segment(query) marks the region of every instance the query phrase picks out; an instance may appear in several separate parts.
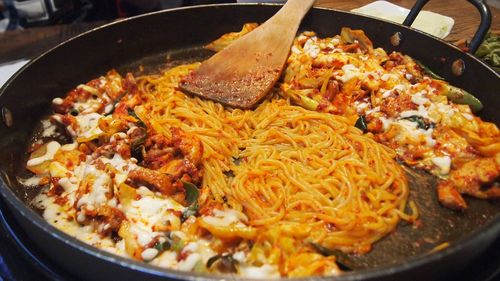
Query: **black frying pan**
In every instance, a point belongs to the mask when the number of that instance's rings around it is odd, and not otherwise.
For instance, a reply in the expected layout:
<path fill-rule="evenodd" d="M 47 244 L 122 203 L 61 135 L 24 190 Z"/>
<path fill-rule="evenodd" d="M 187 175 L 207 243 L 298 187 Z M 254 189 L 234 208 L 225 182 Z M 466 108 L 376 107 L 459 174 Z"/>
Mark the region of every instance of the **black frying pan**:
<path fill-rule="evenodd" d="M 25 188 L 18 183 L 17 177 L 23 176 L 27 148 L 31 135 L 41 117 L 47 113 L 52 99 L 65 93 L 76 86 L 115 68 L 122 72 L 138 72 L 138 65 L 146 65 L 149 72 L 165 66 L 165 56 L 169 54 L 168 66 L 205 58 L 210 54 L 199 47 L 227 32 L 239 30 L 245 22 L 263 22 L 278 10 L 278 5 L 234 5 L 230 4 L 184 8 L 160 12 L 121 21 L 93 30 L 68 41 L 32 61 L 7 82 L 0 92 L 3 121 L 0 125 L 0 194 L 30 238 L 56 263 L 82 279 L 103 280 L 137 280 L 141 279 L 162 280 L 166 278 L 197 280 L 201 278 L 214 279 L 218 277 L 162 269 L 112 255 L 89 246 L 59 231 L 45 222 L 41 216 L 26 205 L 37 191 L 32 188 Z M 352 258 L 358 270 L 340 276 L 335 280 L 427 280 L 439 278 L 441 274 L 459 268 L 484 251 L 500 233 L 500 202 L 490 202 L 468 198 L 470 208 L 464 213 L 457 213 L 440 206 L 435 195 L 435 180 L 424 173 L 409 171 L 413 199 L 421 212 L 422 226 L 418 229 L 402 223 L 395 232 L 374 245 L 373 251 L 366 255 Z M 421 61 L 453 84 L 475 94 L 486 105 L 480 116 L 500 125 L 500 100 L 497 96 L 500 83 L 499 75 L 475 58 L 453 46 L 423 33 L 403 26 L 346 12 L 324 9 L 313 9 L 302 22 L 301 30 L 314 30 L 321 36 L 331 36 L 339 33 L 342 26 L 364 30 L 375 46 L 403 52 Z M 472 49 L 476 49 L 489 24 L 486 18 L 473 42 Z M 433 247 L 449 240 L 451 246 L 436 253 L 429 253 Z M 478 7 L 483 15 L 488 16 L 490 11 L 483 4 L 470 0 Z M 409 17 L 416 16 L 424 1 L 418 1 L 417 7 Z M 456 64 L 464 64 L 463 71 L 457 71 Z M 399 34 L 400 43 L 394 41 L 394 34 Z"/>

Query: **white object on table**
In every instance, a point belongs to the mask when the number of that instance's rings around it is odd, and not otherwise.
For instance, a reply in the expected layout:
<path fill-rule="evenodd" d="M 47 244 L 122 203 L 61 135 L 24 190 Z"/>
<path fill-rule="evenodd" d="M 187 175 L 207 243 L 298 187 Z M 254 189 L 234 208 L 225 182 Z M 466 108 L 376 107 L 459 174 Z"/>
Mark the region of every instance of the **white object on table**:
<path fill-rule="evenodd" d="M 21 59 L 23 60 L 20 60 L 9 62 L 2 64 L 0 64 L 0 87 L 2 87 L 5 83 L 12 75 L 29 61 L 30 60 Z"/>
<path fill-rule="evenodd" d="M 454 19 L 437 13 L 426 11 L 421 11 L 412 25 L 412 27 L 430 34 L 440 38 L 444 38 L 449 35 L 454 24 Z M 399 23 L 402 23 L 408 14 L 409 10 L 400 6 L 384 1 L 376 1 L 362 7 L 351 10 L 353 12 L 376 17 Z"/>
<path fill-rule="evenodd" d="M 287 1 L 285 0 L 237 0 L 238 3 L 284 3 Z"/>

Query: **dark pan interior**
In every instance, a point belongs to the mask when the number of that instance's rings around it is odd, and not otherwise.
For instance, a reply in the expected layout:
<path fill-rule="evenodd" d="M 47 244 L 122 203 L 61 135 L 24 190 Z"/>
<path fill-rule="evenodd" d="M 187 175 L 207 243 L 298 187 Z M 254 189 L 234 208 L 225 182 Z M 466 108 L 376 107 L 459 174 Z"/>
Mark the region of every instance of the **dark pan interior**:
<path fill-rule="evenodd" d="M 113 68 L 122 73 L 129 71 L 140 75 L 139 66 L 144 66 L 144 73 L 150 73 L 182 63 L 200 61 L 211 53 L 199 47 L 227 32 L 239 30 L 244 22 L 263 22 L 277 11 L 278 7 L 269 5 L 250 5 L 244 6 L 223 5 L 214 7 L 182 9 L 172 12 L 157 13 L 114 24 L 83 35 L 68 42 L 34 61 L 5 86 L 0 97 L 0 104 L 12 112 L 14 122 L 12 128 L 0 123 L 0 166 L 2 178 L 6 185 L 0 189 L 4 195 L 6 186 L 25 203 L 38 191 L 33 188 L 25 188 L 19 184 L 17 177 L 23 177 L 26 155 L 25 151 L 31 135 L 41 117 L 48 113 L 50 102 L 54 97 L 61 96 L 77 85 L 100 75 Z M 427 36 L 394 24 L 337 11 L 314 9 L 305 18 L 300 30 L 314 30 L 321 36 L 331 36 L 339 33 L 341 27 L 346 26 L 363 29 L 376 47 L 383 47 L 387 51 L 398 50 L 420 60 L 455 85 L 462 87 L 475 94 L 485 105 L 481 117 L 498 124 L 500 123 L 500 100 L 495 94 L 500 85 L 498 75 L 470 56 Z M 386 268 L 418 256 L 426 256 L 436 246 L 444 242 L 451 242 L 452 247 L 462 242 L 461 238 L 465 237 L 482 226 L 495 220 L 496 224 L 489 227 L 490 238 L 498 235 L 499 225 L 500 202 L 485 201 L 467 198 L 470 207 L 465 213 L 459 213 L 443 208 L 438 204 L 434 189 L 435 179 L 427 174 L 407 169 L 411 185 L 411 200 L 415 201 L 420 212 L 421 222 L 418 227 L 401 223 L 396 232 L 376 243 L 371 252 L 365 255 L 351 257 L 358 269 L 382 267 Z M 452 76 L 450 68 L 451 61 L 461 57 L 466 63 L 466 73 L 461 77 Z M 396 48 L 390 44 L 389 38 L 396 30 L 403 33 L 403 44 Z M 29 216 L 34 215 L 26 209 Z"/>

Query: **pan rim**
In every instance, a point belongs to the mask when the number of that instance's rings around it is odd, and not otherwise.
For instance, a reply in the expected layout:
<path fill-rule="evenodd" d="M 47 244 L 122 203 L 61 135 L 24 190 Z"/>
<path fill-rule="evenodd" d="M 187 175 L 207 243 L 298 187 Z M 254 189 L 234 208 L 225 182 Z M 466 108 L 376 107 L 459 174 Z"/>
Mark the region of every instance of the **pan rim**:
<path fill-rule="evenodd" d="M 94 258 L 101 259 L 119 266 L 153 275 L 170 278 L 180 278 L 188 280 L 217 280 L 221 278 L 233 280 L 260 280 L 262 279 L 247 278 L 231 276 L 195 273 L 163 268 L 116 255 L 94 247 L 83 242 L 51 225 L 14 194 L 2 177 L 0 183 L 0 193 L 4 199 L 6 204 L 16 208 L 15 213 L 32 222 L 35 226 L 61 242 Z M 449 248 L 433 253 L 409 258 L 395 264 L 343 273 L 338 276 L 312 277 L 306 278 L 292 278 L 295 280 L 325 280 L 332 277 L 340 281 L 361 280 L 387 276 L 429 264 L 459 251 L 463 248 L 470 247 L 476 239 L 486 239 L 487 236 L 500 233 L 500 214 L 496 214 L 494 218 L 479 228 L 458 239 Z M 114 25 L 157 14 L 174 12 L 179 10 L 213 8 L 224 6 L 282 6 L 278 4 L 258 4 L 246 3 L 244 4 L 215 4 L 176 8 L 150 13 L 112 22 L 92 29 L 69 39 L 59 44 L 28 62 L 8 80 L 0 90 L 0 97 L 4 94 L 14 80 L 26 69 L 49 53 L 70 42 L 91 33 Z M 415 29 L 391 22 L 356 13 L 321 7 L 315 7 L 314 9 L 322 10 L 370 18 L 423 34 L 460 51 L 459 48 L 438 38 Z M 461 52 L 480 63 L 499 78 L 500 76 L 487 65 L 469 53 Z M 287 280 L 291 278 L 282 278 L 278 280 Z"/>

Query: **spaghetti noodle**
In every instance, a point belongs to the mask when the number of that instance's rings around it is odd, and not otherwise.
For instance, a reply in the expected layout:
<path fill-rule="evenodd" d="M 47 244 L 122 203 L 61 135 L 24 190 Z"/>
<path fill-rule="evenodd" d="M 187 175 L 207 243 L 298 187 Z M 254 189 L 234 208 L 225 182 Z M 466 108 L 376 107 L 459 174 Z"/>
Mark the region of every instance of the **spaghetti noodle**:
<path fill-rule="evenodd" d="M 305 241 L 319 243 L 327 247 L 341 249 L 347 252 L 366 253 L 373 243 L 393 230 L 401 218 L 411 221 L 417 217 L 415 207 L 411 215 L 405 213 L 408 186 L 401 167 L 394 161 L 394 152 L 363 135 L 361 131 L 349 125 L 349 121 L 343 117 L 311 111 L 298 106 L 291 105 L 289 101 L 276 96 L 252 111 L 224 109 L 220 104 L 187 96 L 176 89 L 177 81 L 198 65 L 179 66 L 159 76 L 143 76 L 138 79 L 140 88 L 145 93 L 147 102 L 135 110 L 142 120 L 147 120 L 156 130 L 166 130 L 170 127 L 178 127 L 197 136 L 203 144 L 205 153 L 203 159 L 205 173 L 202 188 L 201 206 L 213 200 L 219 208 L 230 208 L 243 212 L 248 218 L 248 224 L 261 233 L 271 225 L 308 229 Z"/>
<path fill-rule="evenodd" d="M 408 200 L 409 189 L 403 170 L 395 161 L 396 153 L 353 126 L 350 118 L 312 110 L 292 104 L 293 98 L 278 88 L 254 110 L 228 109 L 217 103 L 186 95 L 177 88 L 178 82 L 200 64 L 177 66 L 158 75 L 147 75 L 135 78 L 130 74 L 123 78 L 115 71 L 77 87 L 64 99 L 56 98 L 53 102 L 55 113 L 43 121 L 45 132 L 58 132 L 53 126 L 62 125 L 74 143 L 61 144 L 53 138 L 33 144 L 27 169 L 40 177 L 39 185 L 48 184 L 34 201 L 34 205 L 44 210 L 44 216 L 50 223 L 88 243 L 116 254 L 179 270 L 232 273 L 242 276 L 268 278 L 339 274 L 343 253 L 362 254 L 370 251 L 372 244 L 394 230 L 401 219 L 412 223 L 418 216 L 416 206 Z"/>

